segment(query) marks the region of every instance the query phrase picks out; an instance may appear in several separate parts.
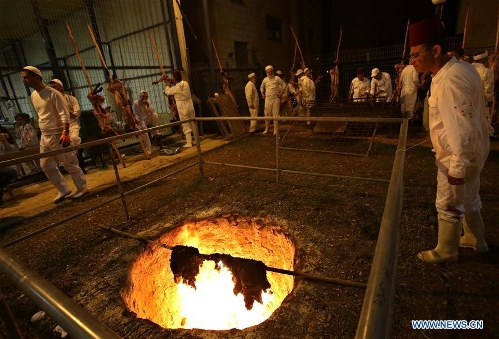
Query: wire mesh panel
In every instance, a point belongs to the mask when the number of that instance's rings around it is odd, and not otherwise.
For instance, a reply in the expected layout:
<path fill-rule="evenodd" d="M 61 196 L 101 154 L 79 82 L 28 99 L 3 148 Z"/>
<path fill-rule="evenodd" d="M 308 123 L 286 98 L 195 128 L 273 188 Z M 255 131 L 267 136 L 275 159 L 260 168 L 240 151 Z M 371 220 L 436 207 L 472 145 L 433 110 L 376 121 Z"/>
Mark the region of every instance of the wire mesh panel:
<path fill-rule="evenodd" d="M 333 118 L 353 118 L 400 117 L 400 104 L 383 103 L 342 101 L 338 102 L 322 101 L 316 101 L 310 109 L 310 117 L 317 117 L 324 118 L 324 121 L 297 121 L 287 124 L 280 145 L 282 149 L 309 151 L 368 156 L 380 124 L 376 122 L 352 121 L 339 121 Z M 299 114 L 304 116 L 304 107 Z"/>

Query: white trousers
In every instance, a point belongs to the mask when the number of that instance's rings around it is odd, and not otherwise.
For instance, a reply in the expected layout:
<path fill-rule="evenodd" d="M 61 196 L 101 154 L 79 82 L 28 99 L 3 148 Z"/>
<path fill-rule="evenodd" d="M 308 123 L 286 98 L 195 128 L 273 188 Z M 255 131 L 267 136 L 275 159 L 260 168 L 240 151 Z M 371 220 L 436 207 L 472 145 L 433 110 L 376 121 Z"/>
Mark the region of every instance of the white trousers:
<path fill-rule="evenodd" d="M 145 122 L 146 124 L 146 126 L 153 127 L 158 126 L 158 113 L 154 112 L 147 115 Z M 152 135 L 159 135 L 159 131 L 157 130 L 152 132 Z"/>
<path fill-rule="evenodd" d="M 82 191 L 86 186 L 86 179 L 81 169 L 78 165 L 78 160 L 74 151 L 65 153 L 40 159 L 40 166 L 49 180 L 61 193 L 65 193 L 69 191 L 66 180 L 59 170 L 58 166 L 59 162 L 62 162 L 64 167 L 71 176 L 74 183 L 77 189 Z M 40 153 L 62 149 L 62 145 L 59 142 L 60 135 L 42 135 L 40 142 Z"/>
<path fill-rule="evenodd" d="M 482 208 L 482 203 L 479 195 L 480 183 L 480 176 L 481 168 L 472 165 L 467 168 L 465 174 L 465 185 L 449 185 L 447 176 L 448 174 L 448 169 L 442 166 L 438 168 L 437 177 L 437 185 L 436 208 L 439 215 L 439 219 L 445 220 L 453 223 L 463 218 L 465 212 L 478 211 Z"/>
<path fill-rule="evenodd" d="M 151 152 L 151 142 L 148 133 L 143 133 L 139 135 L 139 136 L 147 151 Z M 139 130 L 143 130 L 147 128 L 146 121 L 139 121 L 138 124 L 138 128 Z"/>
<path fill-rule="evenodd" d="M 266 98 L 265 101 L 264 111 L 266 117 L 278 117 L 279 115 L 280 103 L 280 99 L 278 98 L 271 98 L 273 99 Z M 270 124 L 271 120 L 266 120 L 265 122 L 266 130 Z"/>
<path fill-rule="evenodd" d="M 80 128 L 80 126 L 78 122 L 71 122 L 69 128 L 70 135 L 71 141 L 71 145 L 74 146 L 78 145 L 81 143 L 81 139 L 79 134 Z"/>
<path fill-rule="evenodd" d="M 254 105 L 255 109 L 249 108 L 249 112 L 251 117 L 257 117 L 258 115 L 258 105 Z M 256 131 L 257 124 L 257 120 L 251 120 L 250 123 L 250 127 L 249 132 L 253 132 Z"/>

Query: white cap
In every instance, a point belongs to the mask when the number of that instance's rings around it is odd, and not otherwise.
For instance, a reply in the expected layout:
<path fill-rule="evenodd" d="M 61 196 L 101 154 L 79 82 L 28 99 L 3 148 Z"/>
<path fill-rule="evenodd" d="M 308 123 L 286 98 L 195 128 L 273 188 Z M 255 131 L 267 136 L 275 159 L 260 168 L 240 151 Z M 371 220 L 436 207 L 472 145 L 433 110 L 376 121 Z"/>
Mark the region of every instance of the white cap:
<path fill-rule="evenodd" d="M 485 58 L 489 55 L 487 51 L 485 50 L 486 51 L 481 51 L 480 53 L 473 56 L 473 60 L 476 61 L 477 61 L 481 60 Z"/>
<path fill-rule="evenodd" d="M 282 75 L 283 74 L 281 70 L 277 70 L 276 73 L 278 75 Z"/>
<path fill-rule="evenodd" d="M 143 94 L 144 93 L 148 94 L 149 93 L 145 90 L 141 90 L 139 94 Z"/>
<path fill-rule="evenodd" d="M 299 68 L 295 74 L 295 76 L 299 76 L 299 75 L 303 74 L 303 71 L 300 67 L 300 70 Z"/>
<path fill-rule="evenodd" d="M 380 72 L 381 71 L 377 68 L 374 68 L 371 73 L 371 77 L 373 77 L 377 76 Z"/>
<path fill-rule="evenodd" d="M 257 75 L 254 73 L 250 73 L 249 75 L 248 73 L 248 77 L 247 75 L 248 79 L 250 79 L 255 76 Z"/>
<path fill-rule="evenodd" d="M 267 70 L 271 69 L 273 70 L 273 66 L 271 65 L 269 65 L 265 67 L 265 71 L 269 71 Z"/>
<path fill-rule="evenodd" d="M 310 71 L 310 69 L 309 68 L 305 68 L 303 71 L 304 73 L 308 71 Z"/>
<path fill-rule="evenodd" d="M 25 70 L 27 70 L 32 72 L 38 75 L 38 76 L 42 76 L 41 73 L 41 71 L 37 68 L 33 66 L 26 66 L 22 69 Z"/>
<path fill-rule="evenodd" d="M 62 87 L 64 87 L 62 81 L 58 79 L 53 79 L 48 82 L 50 83 L 56 83 L 60 85 Z"/>

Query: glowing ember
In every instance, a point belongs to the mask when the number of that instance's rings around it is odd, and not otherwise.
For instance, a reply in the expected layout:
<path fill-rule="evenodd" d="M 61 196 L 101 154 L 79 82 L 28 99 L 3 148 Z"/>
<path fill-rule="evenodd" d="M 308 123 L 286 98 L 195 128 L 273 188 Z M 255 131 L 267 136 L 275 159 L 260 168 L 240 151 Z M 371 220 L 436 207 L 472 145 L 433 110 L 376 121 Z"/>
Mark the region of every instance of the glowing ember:
<path fill-rule="evenodd" d="M 262 288 L 253 290 L 244 284 L 245 279 L 238 279 L 240 266 L 217 257 L 218 252 L 222 257 L 229 255 L 238 260 L 242 258 L 252 259 L 270 267 L 277 267 L 289 270 L 293 269 L 295 248 L 287 236 L 276 226 L 263 226 L 261 220 L 236 218 L 231 217 L 188 223 L 161 236 L 159 242 L 173 247 L 178 245 L 194 247 L 199 250 L 200 257 L 215 256 L 207 260 L 198 260 L 202 264 L 197 274 L 190 284 L 176 283 L 170 265 L 172 251 L 162 247 L 150 245 L 134 263 L 130 271 L 128 282 L 122 294 L 127 307 L 140 318 L 148 319 L 165 328 L 195 328 L 216 330 L 241 329 L 256 325 L 268 319 L 292 290 L 294 281 L 293 277 L 271 272 L 264 272 L 271 288 L 262 293 Z M 240 293 L 234 294 L 234 292 L 250 290 L 253 296 L 249 299 Z M 235 288 L 234 280 L 243 285 Z M 235 278 L 229 269 L 237 273 Z M 248 300 L 253 302 L 248 308 Z M 192 286 L 194 280 L 196 288 Z"/>

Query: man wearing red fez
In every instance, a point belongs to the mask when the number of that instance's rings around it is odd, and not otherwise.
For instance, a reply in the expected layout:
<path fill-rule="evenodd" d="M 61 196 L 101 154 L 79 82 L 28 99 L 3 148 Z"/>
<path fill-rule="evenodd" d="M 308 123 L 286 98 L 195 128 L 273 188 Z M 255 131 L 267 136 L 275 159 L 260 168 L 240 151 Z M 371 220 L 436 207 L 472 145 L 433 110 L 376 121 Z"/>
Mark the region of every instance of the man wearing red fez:
<path fill-rule="evenodd" d="M 458 260 L 458 246 L 471 248 L 479 252 L 488 252 L 488 247 L 484 239 L 484 226 L 480 211 L 482 204 L 479 196 L 480 174 L 488 155 L 490 143 L 488 136 L 485 101 L 481 81 L 475 69 L 468 62 L 458 61 L 455 57 L 447 55 L 444 43 L 444 29 L 438 15 L 414 24 L 410 26 L 410 56 L 417 73 L 428 71 L 433 74 L 429 100 L 429 120 L 430 134 L 436 158 L 437 172 L 437 188 L 436 207 L 438 214 L 438 245 L 432 250 L 420 252 L 418 258 L 429 263 L 452 262 Z M 464 227 L 464 236 L 460 236 Z"/>
<path fill-rule="evenodd" d="M 367 100 L 370 88 L 370 80 L 364 76 L 364 68 L 357 68 L 357 76 L 351 82 L 349 98 L 353 99 L 354 102 L 362 102 Z"/>

